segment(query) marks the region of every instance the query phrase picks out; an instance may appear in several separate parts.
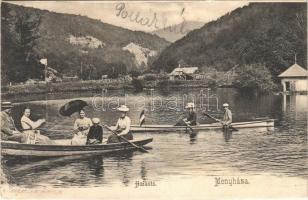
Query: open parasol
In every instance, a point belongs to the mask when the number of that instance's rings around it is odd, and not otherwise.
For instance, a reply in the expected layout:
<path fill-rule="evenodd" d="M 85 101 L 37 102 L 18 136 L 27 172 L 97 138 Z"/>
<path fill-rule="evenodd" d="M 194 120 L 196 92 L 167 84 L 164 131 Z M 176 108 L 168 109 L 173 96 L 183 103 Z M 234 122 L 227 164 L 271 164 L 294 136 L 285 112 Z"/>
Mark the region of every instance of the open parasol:
<path fill-rule="evenodd" d="M 67 103 L 62 106 L 61 107 L 59 111 L 59 113 L 63 116 L 71 116 L 73 113 L 78 112 L 84 108 L 84 107 L 88 105 L 87 102 L 86 102 L 82 100 L 73 100 Z"/>

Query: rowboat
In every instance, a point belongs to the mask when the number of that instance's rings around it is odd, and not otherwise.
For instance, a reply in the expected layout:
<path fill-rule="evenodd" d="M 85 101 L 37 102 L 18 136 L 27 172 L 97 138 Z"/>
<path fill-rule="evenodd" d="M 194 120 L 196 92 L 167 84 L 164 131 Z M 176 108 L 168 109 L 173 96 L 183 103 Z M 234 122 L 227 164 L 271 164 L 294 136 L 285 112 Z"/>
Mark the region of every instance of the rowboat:
<path fill-rule="evenodd" d="M 188 128 L 185 126 L 163 125 L 144 125 L 141 127 L 138 125 L 131 125 L 131 131 L 134 132 L 167 132 L 180 131 L 184 131 Z M 235 129 L 254 128 L 267 128 L 269 129 L 274 127 L 274 119 L 265 119 L 263 120 L 257 120 L 253 121 L 241 122 L 232 123 L 232 127 L 237 128 Z M 219 123 L 211 123 L 209 124 L 201 124 L 194 126 L 190 126 L 195 130 L 206 130 L 221 129 L 222 125 Z"/>
<path fill-rule="evenodd" d="M 1 141 L 1 154 L 4 156 L 36 156 L 45 157 L 68 156 L 77 155 L 94 154 L 110 153 L 115 152 L 124 151 L 136 149 L 137 148 L 126 142 L 108 144 L 104 143 L 95 145 L 68 145 L 65 143 L 71 140 L 59 140 L 59 144 L 53 145 L 29 144 L 25 144 L 16 142 L 8 141 Z M 129 141 L 138 146 L 143 146 L 153 141 L 153 138 L 146 138 L 148 139 L 131 140 Z"/>

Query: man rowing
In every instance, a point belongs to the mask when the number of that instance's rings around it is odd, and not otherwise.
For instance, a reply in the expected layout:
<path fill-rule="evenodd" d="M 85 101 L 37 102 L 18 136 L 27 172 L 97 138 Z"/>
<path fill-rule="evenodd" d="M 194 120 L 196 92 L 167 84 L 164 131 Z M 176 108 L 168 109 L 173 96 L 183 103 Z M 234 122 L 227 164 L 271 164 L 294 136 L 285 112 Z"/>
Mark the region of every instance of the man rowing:
<path fill-rule="evenodd" d="M 186 112 L 186 116 L 185 118 L 180 120 L 176 125 L 177 126 L 185 126 L 190 125 L 188 126 L 193 126 L 197 125 L 197 115 L 195 111 L 194 112 L 195 104 L 191 102 L 189 103 L 187 103 L 186 107 L 185 105 Z"/>
<path fill-rule="evenodd" d="M 221 122 L 224 128 L 228 128 L 231 125 L 232 121 L 232 113 L 230 109 L 229 110 L 229 105 L 228 103 L 224 103 L 223 105 L 224 111 L 223 120 L 222 118 Z"/>
<path fill-rule="evenodd" d="M 133 138 L 133 136 L 130 130 L 131 123 L 131 119 L 127 116 L 127 111 L 128 113 L 129 109 L 126 105 L 121 105 L 117 110 L 121 112 L 121 114 L 118 120 L 116 125 L 113 127 L 109 127 L 109 128 L 117 133 L 117 135 L 110 135 L 108 138 L 107 143 L 115 143 L 122 142 L 121 136 L 128 140 L 132 140 Z"/>

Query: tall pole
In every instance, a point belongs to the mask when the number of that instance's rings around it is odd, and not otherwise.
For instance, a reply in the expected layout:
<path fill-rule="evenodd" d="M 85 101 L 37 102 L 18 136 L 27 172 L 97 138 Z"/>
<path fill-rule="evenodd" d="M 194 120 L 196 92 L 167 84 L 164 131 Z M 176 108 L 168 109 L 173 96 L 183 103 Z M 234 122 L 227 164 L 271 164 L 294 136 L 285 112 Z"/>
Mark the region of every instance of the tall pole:
<path fill-rule="evenodd" d="M 45 73 L 44 74 L 45 78 L 45 82 L 47 82 L 47 64 L 45 64 L 45 71 L 44 69 Z"/>
<path fill-rule="evenodd" d="M 83 64 L 81 60 L 80 71 L 80 77 L 82 80 L 83 74 L 82 76 L 83 72 L 83 68 L 82 64 Z"/>
<path fill-rule="evenodd" d="M 297 54 L 295 52 L 295 65 L 297 62 Z"/>

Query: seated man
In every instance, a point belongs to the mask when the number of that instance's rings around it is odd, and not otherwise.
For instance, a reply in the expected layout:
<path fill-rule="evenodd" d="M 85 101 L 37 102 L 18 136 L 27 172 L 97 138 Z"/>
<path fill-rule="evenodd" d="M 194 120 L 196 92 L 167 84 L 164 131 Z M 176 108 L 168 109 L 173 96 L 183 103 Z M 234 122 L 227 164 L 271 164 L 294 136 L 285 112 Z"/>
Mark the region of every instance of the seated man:
<path fill-rule="evenodd" d="M 226 128 L 230 126 L 232 122 L 232 113 L 230 109 L 229 110 L 229 105 L 228 103 L 224 103 L 223 105 L 224 111 L 224 115 L 222 120 L 221 121 L 222 124 L 224 128 Z"/>
<path fill-rule="evenodd" d="M 100 119 L 98 118 L 93 118 L 92 121 L 93 125 L 91 126 L 87 136 L 87 141 L 86 143 L 87 145 L 92 144 L 100 144 L 102 143 L 103 135 L 103 131 L 102 126 L 99 125 L 100 121 Z"/>
<path fill-rule="evenodd" d="M 23 134 L 17 130 L 13 119 L 11 115 L 11 110 L 13 107 L 12 103 L 10 102 L 2 102 L 1 105 L 1 139 L 4 140 L 16 141 L 22 143 L 26 143 L 27 139 L 26 135 Z"/>
<path fill-rule="evenodd" d="M 193 126 L 197 125 L 197 115 L 195 111 L 194 112 L 195 104 L 193 103 L 187 103 L 186 108 L 185 106 L 186 110 L 186 117 L 177 122 L 175 126 Z"/>

